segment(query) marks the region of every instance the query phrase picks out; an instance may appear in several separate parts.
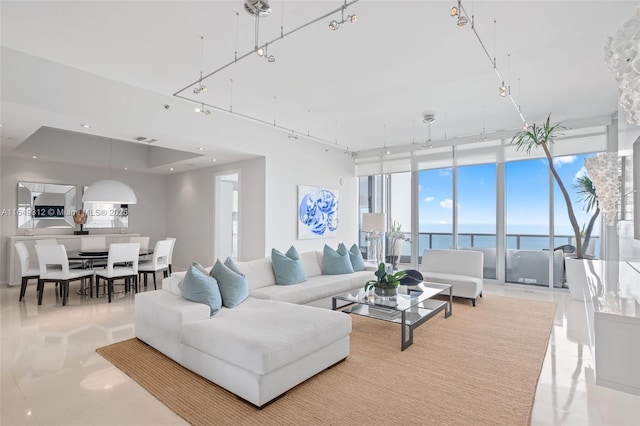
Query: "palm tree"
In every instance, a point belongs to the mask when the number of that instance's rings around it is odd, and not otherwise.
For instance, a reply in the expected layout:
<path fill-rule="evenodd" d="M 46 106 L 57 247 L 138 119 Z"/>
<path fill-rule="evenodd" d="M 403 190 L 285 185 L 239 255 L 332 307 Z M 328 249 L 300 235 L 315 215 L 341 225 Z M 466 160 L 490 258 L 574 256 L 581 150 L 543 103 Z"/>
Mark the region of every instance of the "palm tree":
<path fill-rule="evenodd" d="M 577 178 L 577 182 L 573 185 L 577 192 L 581 203 L 582 201 L 584 211 L 589 212 L 594 211 L 594 212 L 589 221 L 584 234 L 583 250 L 586 254 L 589 245 L 593 228 L 600 211 L 598 199 L 592 180 L 588 176 L 584 175 L 584 176 Z"/>
<path fill-rule="evenodd" d="M 535 148 L 540 147 L 542 148 L 548 161 L 548 166 L 561 191 L 566 204 L 569 218 L 574 233 L 576 244 L 576 258 L 581 259 L 583 258 L 581 231 L 575 215 L 570 197 L 554 165 L 553 159 L 549 148 L 549 144 L 554 142 L 555 137 L 560 136 L 559 131 L 566 128 L 558 124 L 550 125 L 550 114 L 543 125 L 539 126 L 535 124 L 526 127 L 515 135 L 510 143 L 517 145 L 518 151 L 525 150 L 528 154 Z"/>

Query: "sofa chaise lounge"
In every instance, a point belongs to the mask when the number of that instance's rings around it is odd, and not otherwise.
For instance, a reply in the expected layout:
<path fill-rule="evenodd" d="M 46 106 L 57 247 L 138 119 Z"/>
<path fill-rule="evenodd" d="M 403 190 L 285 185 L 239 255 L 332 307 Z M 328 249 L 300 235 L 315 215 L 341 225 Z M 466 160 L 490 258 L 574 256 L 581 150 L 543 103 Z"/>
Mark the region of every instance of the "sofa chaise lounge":
<path fill-rule="evenodd" d="M 322 252 L 308 252 L 300 254 L 308 281 L 293 285 L 277 285 L 270 258 L 237 263 L 238 268 L 246 275 L 249 288 L 249 297 L 234 309 L 223 308 L 212 317 L 208 305 L 192 302 L 182 297 L 178 286 L 186 273 L 174 273 L 163 281 L 162 290 L 136 294 L 135 303 L 135 336 L 182 365 L 260 408 L 291 388 L 347 357 L 349 353 L 349 338 L 351 331 L 351 318 L 343 313 L 315 307 L 325 305 L 333 295 L 363 286 L 365 282 L 373 277 L 372 270 L 336 275 L 322 275 Z"/>

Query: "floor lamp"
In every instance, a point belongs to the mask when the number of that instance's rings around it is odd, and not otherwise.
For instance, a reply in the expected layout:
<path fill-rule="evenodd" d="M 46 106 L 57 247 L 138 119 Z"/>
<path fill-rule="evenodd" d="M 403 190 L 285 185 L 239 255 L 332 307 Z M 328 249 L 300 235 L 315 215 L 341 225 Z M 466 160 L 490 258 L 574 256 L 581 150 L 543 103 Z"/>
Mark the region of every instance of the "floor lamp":
<path fill-rule="evenodd" d="M 386 226 L 386 219 L 384 213 L 364 213 L 362 217 L 362 231 L 367 232 L 367 236 L 369 243 L 367 257 L 369 261 L 375 261 L 377 265 L 383 262 L 383 252 L 382 248 L 383 238 Z"/>

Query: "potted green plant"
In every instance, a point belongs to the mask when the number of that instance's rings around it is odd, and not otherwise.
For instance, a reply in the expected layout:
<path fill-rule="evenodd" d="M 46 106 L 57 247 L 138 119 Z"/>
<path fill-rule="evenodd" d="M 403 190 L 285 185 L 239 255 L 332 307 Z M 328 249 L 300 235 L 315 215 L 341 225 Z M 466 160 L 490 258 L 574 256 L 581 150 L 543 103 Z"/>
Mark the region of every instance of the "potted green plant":
<path fill-rule="evenodd" d="M 392 297 L 397 295 L 397 288 L 400 284 L 401 279 L 406 276 L 406 271 L 398 271 L 394 273 L 388 273 L 386 263 L 380 263 L 378 268 L 375 273 L 376 279 L 367 281 L 364 287 L 365 291 L 369 291 L 372 287 L 374 290 L 374 295 L 381 297 Z"/>
<path fill-rule="evenodd" d="M 584 224 L 582 233 L 583 239 L 582 247 L 585 257 L 588 250 L 591 239 L 591 236 L 595 222 L 600 213 L 600 209 L 595 187 L 590 177 L 585 175 L 578 178 L 575 184 L 573 185 L 577 192 L 583 205 L 584 211 L 593 213 L 585 229 Z"/>
<path fill-rule="evenodd" d="M 576 252 L 574 257 L 569 256 L 565 257 L 565 263 L 566 281 L 573 299 L 583 301 L 588 294 L 586 269 L 594 270 L 593 260 L 585 259 L 582 241 L 582 233 L 575 215 L 570 197 L 554 165 L 549 146 L 565 127 L 559 124 L 550 125 L 550 114 L 541 126 L 535 124 L 527 127 L 513 137 L 511 143 L 516 145 L 519 150 L 525 150 L 528 154 L 535 148 L 541 147 L 546 155 L 548 166 L 563 195 L 566 205 L 570 223 L 574 233 Z M 585 234 L 585 238 L 591 234 L 592 226 L 589 226 Z M 597 217 L 598 211 L 597 209 L 590 223 Z M 598 199 L 593 199 L 597 207 L 599 207 Z M 588 193 L 591 189 L 584 188 Z M 595 194 L 595 185 L 592 189 Z M 583 203 L 585 199 L 583 195 Z"/>
<path fill-rule="evenodd" d="M 512 139 L 511 143 L 517 146 L 518 151 L 526 150 L 528 154 L 534 149 L 540 147 L 542 148 L 547 159 L 548 166 L 564 198 L 570 223 L 574 233 L 576 250 L 576 259 L 583 259 L 582 237 L 580 228 L 574 212 L 570 196 L 557 171 L 554 165 L 553 159 L 548 145 L 553 143 L 556 137 L 562 135 L 558 132 L 566 128 L 560 124 L 550 125 L 550 114 L 542 125 L 534 124 L 517 133 Z"/>

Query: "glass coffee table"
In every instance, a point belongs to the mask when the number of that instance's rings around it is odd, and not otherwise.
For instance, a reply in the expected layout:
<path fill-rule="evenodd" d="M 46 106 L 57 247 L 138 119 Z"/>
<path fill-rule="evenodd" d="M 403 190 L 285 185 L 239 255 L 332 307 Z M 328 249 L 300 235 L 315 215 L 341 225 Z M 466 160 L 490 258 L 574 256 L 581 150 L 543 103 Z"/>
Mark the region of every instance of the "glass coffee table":
<path fill-rule="evenodd" d="M 398 286 L 398 296 L 390 298 L 381 298 L 363 290 L 353 290 L 332 297 L 332 310 L 347 306 L 341 311 L 349 313 L 401 324 L 401 350 L 403 351 L 413 343 L 413 330 L 443 310 L 447 319 L 452 313 L 452 286 L 448 284 L 423 282 L 418 285 L 410 286 Z M 437 295 L 444 295 L 449 297 L 446 301 L 432 298 Z M 339 306 L 338 302 L 349 302 Z"/>

